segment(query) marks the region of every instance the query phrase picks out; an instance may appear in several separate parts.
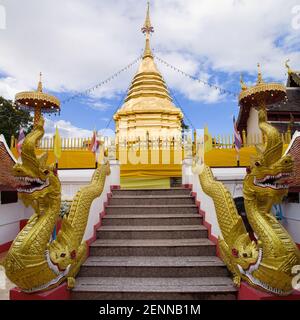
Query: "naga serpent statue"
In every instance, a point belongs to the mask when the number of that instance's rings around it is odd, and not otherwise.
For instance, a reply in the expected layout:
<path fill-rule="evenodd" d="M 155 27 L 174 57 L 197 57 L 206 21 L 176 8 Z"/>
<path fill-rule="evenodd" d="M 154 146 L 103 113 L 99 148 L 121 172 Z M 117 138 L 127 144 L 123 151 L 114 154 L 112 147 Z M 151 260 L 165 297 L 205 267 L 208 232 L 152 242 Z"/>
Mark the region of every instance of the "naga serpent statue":
<path fill-rule="evenodd" d="M 35 129 L 26 137 L 22 147 L 21 159 L 23 163 L 17 163 L 13 168 L 13 174 L 19 182 L 18 193 L 26 206 L 31 206 L 35 211 L 24 228 L 15 239 L 3 263 L 7 277 L 23 291 L 30 293 L 52 289 L 67 280 L 69 289 L 74 286 L 76 276 L 87 255 L 87 243 L 83 239 L 89 215 L 90 208 L 93 200 L 101 195 L 104 187 L 106 176 L 110 174 L 110 169 L 108 161 L 95 170 L 89 185 L 82 187 L 77 193 L 72 203 L 69 214 L 62 222 L 62 227 L 54 241 L 50 240 L 60 212 L 61 200 L 61 185 L 54 165 L 46 166 L 47 154 L 45 153 L 38 157 L 35 153 L 35 147 L 37 143 L 44 135 L 44 121 L 42 117 Z"/>
<path fill-rule="evenodd" d="M 298 248 L 288 233 L 272 214 L 272 206 L 281 202 L 288 192 L 288 181 L 293 171 L 293 161 L 290 155 L 282 156 L 283 144 L 280 132 L 266 121 L 266 109 L 260 109 L 259 114 L 259 126 L 266 139 L 265 148 L 257 148 L 258 153 L 252 164 L 247 170 L 247 174 L 244 180 L 243 188 L 245 207 L 249 222 L 254 232 L 254 239 L 249 237 L 241 217 L 238 213 L 233 199 L 230 193 L 221 182 L 216 181 L 209 166 L 205 166 L 199 177 L 203 191 L 212 198 L 214 203 L 218 222 L 223 238 L 219 238 L 220 255 L 232 274 L 235 285 L 239 286 L 242 279 L 254 287 L 279 295 L 287 295 L 293 291 L 292 284 L 292 270 L 295 265 L 300 264 L 300 256 Z"/>

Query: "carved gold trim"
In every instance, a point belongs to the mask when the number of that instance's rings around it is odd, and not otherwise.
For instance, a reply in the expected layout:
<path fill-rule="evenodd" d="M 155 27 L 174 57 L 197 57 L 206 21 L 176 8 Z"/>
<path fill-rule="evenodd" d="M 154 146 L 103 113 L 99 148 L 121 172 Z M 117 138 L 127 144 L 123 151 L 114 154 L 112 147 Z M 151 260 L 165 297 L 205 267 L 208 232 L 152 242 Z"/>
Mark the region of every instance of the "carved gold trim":
<path fill-rule="evenodd" d="M 34 100 L 38 103 L 43 103 L 45 102 L 52 105 L 56 108 L 60 108 L 60 101 L 55 97 L 51 95 L 42 92 L 38 92 L 32 91 L 34 92 L 21 92 L 16 94 L 15 98 L 16 102 L 20 102 L 22 100 L 28 100 L 28 106 L 32 106 L 31 105 L 32 100 Z M 24 104 L 23 101 L 22 104 Z"/>
<path fill-rule="evenodd" d="M 262 83 L 264 84 L 259 84 L 246 90 L 242 91 L 241 92 L 239 96 L 239 102 L 241 103 L 243 99 L 248 98 L 254 97 L 255 95 L 260 94 L 264 92 L 268 92 L 272 91 L 276 92 L 277 91 L 284 93 L 286 93 L 286 88 L 284 85 L 276 83 Z"/>

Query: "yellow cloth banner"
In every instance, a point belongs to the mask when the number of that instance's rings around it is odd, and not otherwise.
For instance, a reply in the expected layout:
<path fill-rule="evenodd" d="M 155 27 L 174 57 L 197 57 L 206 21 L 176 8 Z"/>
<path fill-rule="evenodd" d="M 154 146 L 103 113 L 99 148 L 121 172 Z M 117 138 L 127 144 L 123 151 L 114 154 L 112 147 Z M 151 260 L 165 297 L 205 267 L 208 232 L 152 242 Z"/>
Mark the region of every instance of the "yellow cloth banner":
<path fill-rule="evenodd" d="M 157 177 L 164 178 L 177 177 L 181 177 L 182 173 L 182 170 L 181 165 L 144 165 L 141 164 L 137 165 L 121 165 L 121 177 L 128 177 L 126 178 L 133 177 L 131 178 L 137 177 L 141 178 L 142 177 Z"/>
<path fill-rule="evenodd" d="M 141 178 L 135 177 L 121 177 L 120 184 L 121 182 L 121 188 L 124 189 L 169 189 L 170 187 L 170 178 L 154 177 L 139 177 Z"/>
<path fill-rule="evenodd" d="M 204 151 L 205 153 L 211 151 L 213 149 L 212 142 L 212 137 L 209 133 L 207 125 L 204 129 Z"/>
<path fill-rule="evenodd" d="M 54 141 L 54 153 L 55 157 L 57 160 L 61 158 L 62 150 L 61 144 L 61 140 L 57 126 L 56 129 Z"/>

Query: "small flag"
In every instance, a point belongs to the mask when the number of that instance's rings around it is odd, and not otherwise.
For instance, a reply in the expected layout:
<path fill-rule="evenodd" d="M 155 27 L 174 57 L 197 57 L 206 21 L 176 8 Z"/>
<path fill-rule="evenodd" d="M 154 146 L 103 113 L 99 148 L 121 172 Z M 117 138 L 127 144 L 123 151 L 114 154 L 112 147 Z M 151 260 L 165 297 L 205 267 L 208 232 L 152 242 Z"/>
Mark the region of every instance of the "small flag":
<path fill-rule="evenodd" d="M 56 126 L 56 130 L 54 140 L 54 153 L 56 160 L 60 159 L 61 157 L 62 150 L 61 145 L 61 140 L 58 129 Z"/>
<path fill-rule="evenodd" d="M 95 132 L 94 130 L 92 139 L 91 141 L 90 150 L 94 153 L 96 154 L 98 152 L 100 144 L 98 140 L 97 141 L 96 130 Z"/>
<path fill-rule="evenodd" d="M 21 156 L 22 146 L 23 143 L 25 139 L 25 133 L 23 128 L 20 128 L 19 135 L 16 148 L 17 148 L 17 150 L 19 157 Z"/>
<path fill-rule="evenodd" d="M 237 128 L 237 123 L 236 125 L 235 117 L 233 116 L 234 132 L 234 138 L 235 148 L 238 153 L 242 146 L 242 141 L 241 136 Z"/>

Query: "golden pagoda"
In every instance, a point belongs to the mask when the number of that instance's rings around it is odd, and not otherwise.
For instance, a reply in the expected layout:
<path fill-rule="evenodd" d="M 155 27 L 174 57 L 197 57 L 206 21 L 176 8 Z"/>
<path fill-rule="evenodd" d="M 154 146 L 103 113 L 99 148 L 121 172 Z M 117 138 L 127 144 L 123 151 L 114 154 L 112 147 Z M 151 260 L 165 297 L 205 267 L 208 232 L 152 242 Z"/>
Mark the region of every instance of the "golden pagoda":
<path fill-rule="evenodd" d="M 181 137 L 181 124 L 183 117 L 182 112 L 174 105 L 171 97 L 165 82 L 154 61 L 154 57 L 150 45 L 150 34 L 154 32 L 150 19 L 149 2 L 146 18 L 142 31 L 146 36 L 146 41 L 145 48 L 141 62 L 137 72 L 133 79 L 132 83 L 124 103 L 114 116 L 116 127 L 116 137 L 117 141 L 124 141 L 133 142 L 139 139 L 154 138 L 159 138 L 163 139 Z"/>

